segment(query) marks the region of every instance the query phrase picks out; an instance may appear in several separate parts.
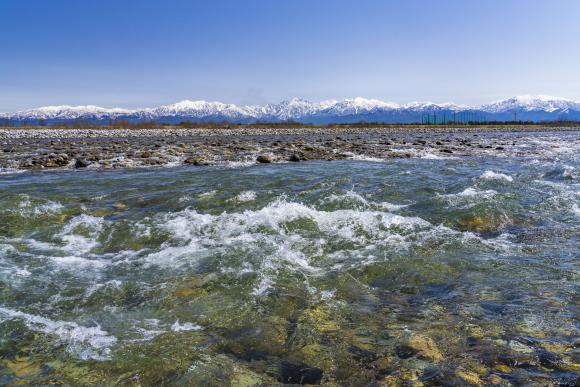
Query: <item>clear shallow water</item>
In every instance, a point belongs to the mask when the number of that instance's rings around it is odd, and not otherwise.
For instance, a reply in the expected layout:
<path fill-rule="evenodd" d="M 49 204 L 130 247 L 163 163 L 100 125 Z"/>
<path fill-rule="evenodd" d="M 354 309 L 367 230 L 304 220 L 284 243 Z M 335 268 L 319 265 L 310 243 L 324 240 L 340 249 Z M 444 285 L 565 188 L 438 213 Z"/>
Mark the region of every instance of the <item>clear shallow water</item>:
<path fill-rule="evenodd" d="M 394 384 L 406 384 L 575 383 L 578 375 L 578 270 L 580 239 L 580 164 L 577 152 L 565 150 L 565 138 L 551 153 L 526 157 L 314 162 L 226 169 L 198 167 L 104 172 L 66 172 L 0 175 L 0 352 L 2 360 L 0 383 L 61 381 L 70 384 L 120 384 L 269 385 L 281 382 L 361 385 L 375 381 Z"/>

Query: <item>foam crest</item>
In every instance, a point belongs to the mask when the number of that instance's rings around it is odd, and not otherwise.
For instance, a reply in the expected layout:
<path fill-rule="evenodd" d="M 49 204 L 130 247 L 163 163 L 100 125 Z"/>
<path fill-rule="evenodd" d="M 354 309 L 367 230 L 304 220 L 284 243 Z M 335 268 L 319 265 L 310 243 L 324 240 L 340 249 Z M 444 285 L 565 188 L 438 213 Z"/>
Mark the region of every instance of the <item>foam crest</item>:
<path fill-rule="evenodd" d="M 110 358 L 111 352 L 111 347 L 118 341 L 115 337 L 110 335 L 98 325 L 91 327 L 85 327 L 73 322 L 56 321 L 40 316 L 34 315 L 3 307 L 0 307 L 0 314 L 6 319 L 21 319 L 28 328 L 51 336 L 55 336 L 60 343 L 64 344 L 70 353 L 79 357 L 84 360 L 92 359 L 97 360 L 106 360 Z"/>
<path fill-rule="evenodd" d="M 102 230 L 104 225 L 104 218 L 85 214 L 81 214 L 71 219 L 63 228 L 59 235 L 65 244 L 62 248 L 64 251 L 73 252 L 77 254 L 82 254 L 90 252 L 94 248 L 99 245 L 97 238 L 99 234 Z"/>
<path fill-rule="evenodd" d="M 247 202 L 252 201 L 256 199 L 257 195 L 255 191 L 245 191 L 240 193 L 234 198 L 239 202 Z"/>
<path fill-rule="evenodd" d="M 347 156 L 352 160 L 360 161 L 375 162 L 387 162 L 388 160 L 389 159 L 369 156 L 362 154 L 355 154 L 351 152 L 345 152 L 344 154 Z"/>
<path fill-rule="evenodd" d="M 14 263 L 9 259 L 5 259 L 9 256 L 15 255 L 18 253 L 17 249 L 12 246 L 8 244 L 0 244 L 0 278 L 8 279 L 13 287 L 23 279 L 30 276 L 32 274 L 26 267 L 22 268 Z"/>
<path fill-rule="evenodd" d="M 495 172 L 491 170 L 486 170 L 480 177 L 481 179 L 488 180 L 498 180 L 502 181 L 513 182 L 513 177 L 509 176 L 509 175 L 497 172 Z"/>
<path fill-rule="evenodd" d="M 163 228 L 170 232 L 174 238 L 182 240 L 196 240 L 202 238 L 218 238 L 226 243 L 231 238 L 238 237 L 247 233 L 261 232 L 260 228 L 266 228 L 282 234 L 287 234 L 285 225 L 293 221 L 301 220 L 312 220 L 320 230 L 331 236 L 337 236 L 347 239 L 354 236 L 356 229 L 372 233 L 380 228 L 391 228 L 395 227 L 409 231 L 422 227 L 429 227 L 430 223 L 418 217 L 405 217 L 382 211 L 362 211 L 350 209 L 341 209 L 333 211 L 322 211 L 300 203 L 279 199 L 256 211 L 246 211 L 239 213 L 224 213 L 220 215 L 201 214 L 193 209 L 187 209 L 178 213 L 166 215 L 161 223 Z"/>
<path fill-rule="evenodd" d="M 156 226 L 171 234 L 174 242 L 164 243 L 160 250 L 145 256 L 150 264 L 175 267 L 191 265 L 206 257 L 219 254 L 221 271 L 241 275 L 251 271 L 257 274 L 253 295 L 262 295 L 275 285 L 281 272 L 295 272 L 305 276 L 322 276 L 332 271 L 364 266 L 386 258 L 389 254 L 412 253 L 412 249 L 426 246 L 469 245 L 501 252 L 512 247 L 508 239 L 483 239 L 472 233 L 457 231 L 441 225 L 434 225 L 422 218 L 402 216 L 379 210 L 340 209 L 332 211 L 320 210 L 310 206 L 280 198 L 258 210 L 213 215 L 200 213 L 191 208 L 175 213 L 165 215 L 156 221 Z"/>
<path fill-rule="evenodd" d="M 322 201 L 327 202 L 341 204 L 354 204 L 355 208 L 372 208 L 385 210 L 390 211 L 396 211 L 401 209 L 407 207 L 407 205 L 402 205 L 385 202 L 376 202 L 368 200 L 358 193 L 352 190 L 348 190 L 343 194 L 331 194 Z"/>
<path fill-rule="evenodd" d="M 185 331 L 198 330 L 202 329 L 203 328 L 199 325 L 188 322 L 182 323 L 179 322 L 179 320 L 176 320 L 174 324 L 171 326 L 171 330 L 175 332 Z"/>
<path fill-rule="evenodd" d="M 580 199 L 580 191 L 577 190 L 577 185 L 573 185 L 563 183 L 544 180 L 534 180 L 534 182 L 544 189 L 548 188 L 548 191 L 543 193 L 551 195 L 544 203 L 557 209 L 573 213 L 574 215 L 578 215 L 577 208 L 578 210 L 578 203 Z"/>
<path fill-rule="evenodd" d="M 464 208 L 469 208 L 480 203 L 488 201 L 492 201 L 498 194 L 498 192 L 494 190 L 479 190 L 473 187 L 469 187 L 458 193 L 451 194 L 437 195 L 437 197 L 445 201 L 452 206 L 456 206 Z"/>
<path fill-rule="evenodd" d="M 49 200 L 41 200 L 35 199 L 34 203 L 30 196 L 26 194 L 20 194 L 19 197 L 18 208 L 9 209 L 14 212 L 18 212 L 21 216 L 34 218 L 35 217 L 45 215 L 52 215 L 57 214 L 63 210 L 65 206 L 60 203 Z"/>
<path fill-rule="evenodd" d="M 431 149 L 402 148 L 394 148 L 390 150 L 396 154 L 402 155 L 409 154 L 414 157 L 419 158 L 430 160 L 450 160 L 457 159 L 457 157 L 446 154 L 447 155 L 433 153 Z"/>
<path fill-rule="evenodd" d="M 580 173 L 579 173 L 577 168 L 573 167 L 574 166 L 565 165 L 562 174 L 563 177 L 567 179 L 574 180 L 579 180 L 580 178 Z"/>
<path fill-rule="evenodd" d="M 8 175 L 22 173 L 26 172 L 26 170 L 16 168 L 12 167 L 0 167 L 0 175 Z"/>

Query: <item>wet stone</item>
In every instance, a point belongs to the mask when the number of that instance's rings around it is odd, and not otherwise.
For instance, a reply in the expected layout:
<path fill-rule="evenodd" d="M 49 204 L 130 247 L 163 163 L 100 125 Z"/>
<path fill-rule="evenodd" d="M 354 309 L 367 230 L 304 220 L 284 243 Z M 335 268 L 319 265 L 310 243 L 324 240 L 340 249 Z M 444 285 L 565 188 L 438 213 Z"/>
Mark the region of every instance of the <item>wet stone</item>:
<path fill-rule="evenodd" d="M 196 157 L 189 157 L 184 160 L 184 163 L 198 166 L 206 166 L 211 164 L 206 158 L 202 157 L 194 156 Z"/>
<path fill-rule="evenodd" d="M 74 166 L 76 168 L 84 168 L 88 167 L 91 163 L 87 160 L 83 158 L 79 158 L 81 159 L 76 159 Z"/>
<path fill-rule="evenodd" d="M 542 350 L 537 352 L 538 359 L 541 365 L 547 368 L 557 370 L 568 370 L 568 365 L 562 359 L 555 354 L 546 350 Z"/>
<path fill-rule="evenodd" d="M 407 342 L 407 346 L 418 352 L 419 356 L 427 359 L 435 361 L 439 361 L 443 359 L 443 356 L 434 341 L 429 337 L 422 335 L 412 335 Z"/>
<path fill-rule="evenodd" d="M 295 364 L 287 362 L 282 362 L 280 366 L 280 375 L 279 382 L 286 384 L 295 384 L 304 385 L 308 384 L 313 385 L 318 385 L 322 379 L 323 375 L 323 371 L 319 368 L 311 367 L 305 364 Z"/>
<path fill-rule="evenodd" d="M 397 345 L 395 352 L 399 358 L 403 359 L 407 359 L 414 356 L 417 352 L 415 349 L 407 345 L 399 345 L 398 347 Z"/>
<path fill-rule="evenodd" d="M 288 159 L 289 161 L 294 162 L 299 162 L 301 157 L 296 154 L 292 154 Z"/>
<path fill-rule="evenodd" d="M 260 163 L 271 163 L 272 161 L 272 160 L 271 156 L 265 155 L 259 155 L 256 159 L 257 162 Z"/>

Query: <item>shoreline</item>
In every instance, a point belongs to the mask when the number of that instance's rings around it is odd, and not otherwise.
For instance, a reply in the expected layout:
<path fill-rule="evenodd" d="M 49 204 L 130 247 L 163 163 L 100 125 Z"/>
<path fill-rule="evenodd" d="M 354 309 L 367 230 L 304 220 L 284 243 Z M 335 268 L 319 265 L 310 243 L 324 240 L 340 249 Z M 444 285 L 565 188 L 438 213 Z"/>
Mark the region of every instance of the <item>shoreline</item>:
<path fill-rule="evenodd" d="M 346 127 L 334 128 L 265 128 L 203 129 L 40 129 L 0 128 L 0 170 L 107 169 L 160 166 L 197 165 L 195 166 L 287 162 L 297 162 L 311 160 L 378 159 L 383 160 L 397 158 L 458 158 L 472 156 L 516 156 L 526 152 L 519 147 L 517 137 L 556 132 L 579 132 L 578 127 L 516 127 L 512 126 L 474 127 L 409 127 L 375 128 Z"/>
<path fill-rule="evenodd" d="M 390 132 L 395 133 L 410 133 L 414 132 L 423 133 L 498 132 L 512 132 L 580 131 L 580 125 L 541 125 L 536 125 L 421 125 L 395 125 L 377 126 L 367 125 L 361 126 L 357 125 L 321 126 L 256 126 L 252 125 L 242 126 L 193 127 L 163 126 L 152 128 L 126 127 L 81 127 L 77 128 L 71 127 L 44 127 L 40 126 L 24 127 L 6 127 L 0 126 L 0 140 L 16 137 L 25 138 L 43 138 L 48 136 L 87 137 L 93 136 L 106 137 L 124 136 L 128 137 L 139 136 L 210 136 L 261 135 L 278 135 L 291 134 L 298 135 L 320 133 L 354 133 L 361 134 Z"/>

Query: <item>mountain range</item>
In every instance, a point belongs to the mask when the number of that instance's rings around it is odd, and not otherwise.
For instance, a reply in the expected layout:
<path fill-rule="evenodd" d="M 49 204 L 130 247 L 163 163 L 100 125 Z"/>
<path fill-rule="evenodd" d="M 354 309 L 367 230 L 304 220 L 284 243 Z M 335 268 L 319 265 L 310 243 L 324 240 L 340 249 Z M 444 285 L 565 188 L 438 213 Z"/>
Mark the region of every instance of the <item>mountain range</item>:
<path fill-rule="evenodd" d="M 149 121 L 172 124 L 187 121 L 200 123 L 211 122 L 249 123 L 262 122 L 282 122 L 289 121 L 307 124 L 354 123 L 362 122 L 381 123 L 428 123 L 483 121 L 531 121 L 536 122 L 562 120 L 580 120 L 580 101 L 542 95 L 524 95 L 476 106 L 461 105 L 452 103 L 417 102 L 405 104 L 386 102 L 374 99 L 357 98 L 340 100 L 332 100 L 315 103 L 302 99 L 296 98 L 276 104 L 256 105 L 239 105 L 216 102 L 186 100 L 173 104 L 150 108 L 133 109 L 105 108 L 91 105 L 85 106 L 48 106 L 10 113 L 0 113 L 0 124 L 49 124 L 80 121 L 103 124 L 112 121 L 126 120 L 130 122 Z"/>

